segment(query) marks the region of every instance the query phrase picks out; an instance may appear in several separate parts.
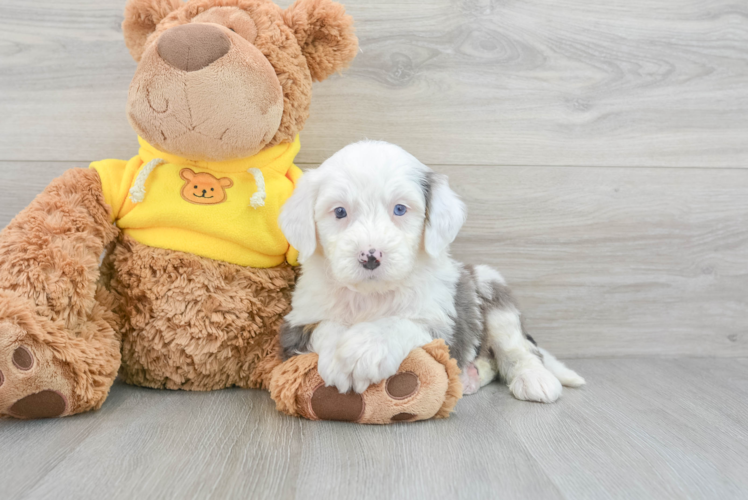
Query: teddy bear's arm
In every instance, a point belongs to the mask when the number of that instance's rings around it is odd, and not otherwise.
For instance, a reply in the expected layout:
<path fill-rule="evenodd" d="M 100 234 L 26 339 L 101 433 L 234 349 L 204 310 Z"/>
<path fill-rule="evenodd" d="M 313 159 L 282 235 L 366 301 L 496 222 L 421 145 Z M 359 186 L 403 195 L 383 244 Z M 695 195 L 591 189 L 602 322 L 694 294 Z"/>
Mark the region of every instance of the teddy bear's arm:
<path fill-rule="evenodd" d="M 116 238 L 118 231 L 111 223 L 111 212 L 103 197 L 101 182 L 96 171 L 85 169 L 71 169 L 54 181 L 0 233 L 0 289 L 33 300 L 40 312 L 53 320 L 62 319 L 71 326 L 85 317 L 92 305 L 92 289 L 99 277 L 99 258 L 108 244 Z"/>

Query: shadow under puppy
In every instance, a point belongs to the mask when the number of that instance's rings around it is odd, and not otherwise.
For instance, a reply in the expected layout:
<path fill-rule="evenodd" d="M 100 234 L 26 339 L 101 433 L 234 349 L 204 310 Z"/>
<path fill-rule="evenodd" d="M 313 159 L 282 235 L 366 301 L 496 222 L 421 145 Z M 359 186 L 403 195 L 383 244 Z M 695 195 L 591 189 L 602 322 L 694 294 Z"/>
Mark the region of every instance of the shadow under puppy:
<path fill-rule="evenodd" d="M 437 339 L 444 339 L 462 371 L 463 392 L 470 395 L 500 375 L 517 399 L 550 403 L 558 400 L 563 386 L 579 387 L 585 380 L 556 359 L 523 331 L 518 310 L 502 275 L 488 266 L 466 266 L 450 258 L 449 248 L 466 219 L 466 206 L 450 188 L 446 176 L 439 175 L 398 146 L 382 142 L 366 141 L 349 145 L 303 177 L 282 211 L 279 224 L 290 243 L 299 250 L 302 272 L 292 297 L 292 308 L 280 333 L 285 357 L 314 351 L 319 355 L 318 370 L 326 385 L 345 393 L 353 389 L 357 394 L 395 374 L 411 350 Z"/>

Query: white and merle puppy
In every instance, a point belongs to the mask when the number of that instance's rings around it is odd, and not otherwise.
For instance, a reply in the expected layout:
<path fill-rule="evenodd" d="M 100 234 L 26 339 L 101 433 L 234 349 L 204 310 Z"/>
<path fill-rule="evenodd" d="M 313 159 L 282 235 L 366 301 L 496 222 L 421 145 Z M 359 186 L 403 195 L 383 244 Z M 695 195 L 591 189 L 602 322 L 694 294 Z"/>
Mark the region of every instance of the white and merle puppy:
<path fill-rule="evenodd" d="M 464 394 L 471 394 L 500 375 L 517 399 L 552 403 L 561 395 L 562 385 L 580 387 L 585 380 L 535 344 L 534 340 L 523 332 L 519 312 L 500 273 L 487 266 L 466 266 L 450 259 L 449 248 L 466 219 L 466 207 L 449 187 L 446 176 L 438 175 L 400 147 L 384 142 L 364 141 L 343 148 L 315 170 L 306 173 L 281 213 L 280 225 L 289 242 L 299 251 L 303 271 L 296 285 L 291 308 L 281 332 L 281 341 L 286 357 L 307 352 L 319 353 L 318 371 L 325 383 L 344 393 L 352 389 L 360 394 L 371 385 L 394 375 L 411 350 L 439 338 L 444 339 L 462 371 Z"/>

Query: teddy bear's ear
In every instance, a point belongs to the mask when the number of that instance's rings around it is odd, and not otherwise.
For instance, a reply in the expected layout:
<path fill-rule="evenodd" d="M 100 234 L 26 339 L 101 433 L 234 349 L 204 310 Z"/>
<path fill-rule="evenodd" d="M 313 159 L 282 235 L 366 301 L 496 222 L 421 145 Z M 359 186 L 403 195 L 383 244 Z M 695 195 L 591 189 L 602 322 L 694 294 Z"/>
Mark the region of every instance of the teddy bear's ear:
<path fill-rule="evenodd" d="M 330 0 L 298 0 L 284 12 L 284 18 L 287 25 L 292 28 L 308 64 L 313 80 L 322 81 L 334 73 L 343 69 L 349 65 L 358 52 L 358 41 L 354 33 L 352 16 L 346 15 L 343 6 Z"/>
<path fill-rule="evenodd" d="M 154 31 L 159 22 L 163 19 L 171 12 L 182 6 L 182 0 L 128 0 L 125 9 L 124 19 L 122 26 L 125 42 L 133 58 L 137 61 L 139 61 L 143 53 L 146 41 L 149 35 Z"/>

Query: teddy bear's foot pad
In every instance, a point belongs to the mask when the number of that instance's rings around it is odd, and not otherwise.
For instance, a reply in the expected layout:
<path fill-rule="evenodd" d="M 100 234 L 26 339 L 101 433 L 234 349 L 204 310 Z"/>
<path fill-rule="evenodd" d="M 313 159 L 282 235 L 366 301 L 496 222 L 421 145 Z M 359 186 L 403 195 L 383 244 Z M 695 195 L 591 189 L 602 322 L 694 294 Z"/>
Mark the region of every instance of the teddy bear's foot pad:
<path fill-rule="evenodd" d="M 13 404 L 9 410 L 9 414 L 15 417 L 25 419 L 38 419 L 59 417 L 65 413 L 67 406 L 64 396 L 56 391 L 46 390 L 25 397 Z"/>
<path fill-rule="evenodd" d="M 352 393 L 341 394 L 335 387 L 327 387 L 321 384 L 314 392 L 311 399 L 311 408 L 316 417 L 321 420 L 325 420 L 355 422 L 360 419 L 363 414 L 365 406 L 363 398 L 360 394 Z"/>
<path fill-rule="evenodd" d="M 403 422 L 412 420 L 418 416 L 416 414 L 408 413 L 399 413 L 390 418 L 392 422 Z"/>
<path fill-rule="evenodd" d="M 315 420 L 329 420 L 376 424 L 407 422 L 431 418 L 439 409 L 447 383 L 447 378 L 443 367 L 434 361 L 424 352 L 415 354 L 401 366 L 401 371 L 386 380 L 372 386 L 362 394 L 350 393 L 342 394 L 334 387 L 326 387 L 317 373 L 313 374 L 314 388 L 308 403 L 307 418 Z M 421 382 L 424 378 L 430 381 L 425 387 Z"/>
<path fill-rule="evenodd" d="M 59 417 L 67 413 L 69 409 L 68 400 L 63 393 L 69 391 L 70 384 L 48 352 L 37 356 L 32 349 L 24 345 L 15 345 L 6 350 L 0 348 L 0 416 L 8 416 L 20 419 L 37 419 Z M 34 350 L 45 350 L 42 348 Z"/>
<path fill-rule="evenodd" d="M 334 387 L 330 387 L 320 384 L 313 392 L 310 404 L 313 415 L 322 420 L 357 422 L 364 416 L 366 407 L 364 396 L 351 392 L 342 394 Z M 384 384 L 386 394 L 393 400 L 404 400 L 416 394 L 420 385 L 418 377 L 414 372 L 403 372 L 390 377 Z M 401 412 L 390 418 L 392 422 L 407 421 L 418 416 L 414 413 Z"/>
<path fill-rule="evenodd" d="M 390 377 L 385 384 L 385 389 L 390 398 L 397 400 L 402 400 L 414 395 L 418 391 L 420 384 L 418 377 L 414 372 L 403 372 Z"/>

